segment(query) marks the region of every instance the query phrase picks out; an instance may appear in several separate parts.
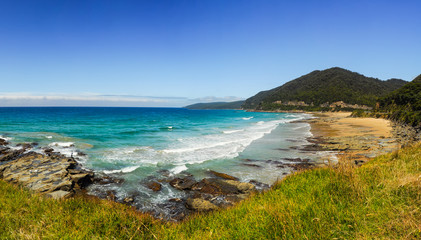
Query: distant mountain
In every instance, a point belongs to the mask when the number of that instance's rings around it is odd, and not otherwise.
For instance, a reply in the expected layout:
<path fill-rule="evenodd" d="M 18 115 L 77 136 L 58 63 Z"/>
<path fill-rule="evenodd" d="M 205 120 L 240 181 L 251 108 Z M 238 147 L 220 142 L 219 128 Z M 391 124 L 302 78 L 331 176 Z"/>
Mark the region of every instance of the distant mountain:
<path fill-rule="evenodd" d="M 380 111 L 386 111 L 391 119 L 406 123 L 418 128 L 421 128 L 421 74 L 412 81 L 406 84 L 402 87 L 390 93 L 384 97 L 380 99 Z"/>
<path fill-rule="evenodd" d="M 210 109 L 241 109 L 241 107 L 244 102 L 245 101 L 236 101 L 234 102 L 219 102 L 203 103 L 199 103 L 186 106 L 183 108 L 199 110 Z"/>
<path fill-rule="evenodd" d="M 242 107 L 245 109 L 269 110 L 278 109 L 288 109 L 319 110 L 322 108 L 332 108 L 332 103 L 336 106 L 356 108 L 367 106 L 374 106 L 379 97 L 383 96 L 401 87 L 408 82 L 398 79 L 392 79 L 384 81 L 375 78 L 371 78 L 342 68 L 335 67 L 321 71 L 317 70 L 286 83 L 279 87 L 269 90 L 260 92 L 254 96 L 246 100 Z"/>

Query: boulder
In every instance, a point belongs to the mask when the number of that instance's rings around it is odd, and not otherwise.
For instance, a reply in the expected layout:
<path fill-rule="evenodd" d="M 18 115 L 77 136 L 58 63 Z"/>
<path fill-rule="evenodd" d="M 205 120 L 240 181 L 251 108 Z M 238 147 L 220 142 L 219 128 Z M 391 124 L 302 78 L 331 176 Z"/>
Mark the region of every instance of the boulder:
<path fill-rule="evenodd" d="M 186 177 L 182 178 L 176 178 L 170 181 L 169 184 L 173 187 L 180 190 L 190 190 L 194 184 L 195 185 L 197 183 L 196 180 L 192 177 Z"/>
<path fill-rule="evenodd" d="M 162 185 L 160 183 L 153 181 L 146 184 L 147 187 L 155 192 L 160 191 L 162 187 Z"/>
<path fill-rule="evenodd" d="M 209 201 L 203 199 L 197 198 L 188 198 L 186 202 L 186 207 L 189 209 L 197 211 L 209 211 L 218 209 L 218 207 L 214 204 Z"/>
<path fill-rule="evenodd" d="M 239 179 L 233 176 L 223 173 L 218 172 L 211 170 L 210 170 L 207 172 L 216 177 L 217 177 L 228 180 L 239 180 Z"/>
<path fill-rule="evenodd" d="M 192 190 L 198 191 L 202 193 L 205 193 L 215 195 L 224 195 L 231 194 L 248 193 L 255 189 L 254 185 L 250 183 L 246 183 L 238 181 L 232 180 L 225 180 L 213 178 L 206 178 L 192 186 Z"/>

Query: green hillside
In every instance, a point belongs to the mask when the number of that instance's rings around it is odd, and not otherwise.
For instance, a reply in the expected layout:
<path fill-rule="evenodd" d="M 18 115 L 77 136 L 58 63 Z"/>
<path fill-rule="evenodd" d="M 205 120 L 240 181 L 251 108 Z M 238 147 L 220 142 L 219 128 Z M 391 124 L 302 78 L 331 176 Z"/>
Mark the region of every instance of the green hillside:
<path fill-rule="evenodd" d="M 186 106 L 183 108 L 199 110 L 210 109 L 241 109 L 241 107 L 244 102 L 245 101 L 236 101 L 234 102 L 219 102 L 203 103 L 199 103 Z"/>
<path fill-rule="evenodd" d="M 248 109 L 253 109 L 270 110 L 277 107 L 282 107 L 281 104 L 273 104 L 277 101 L 284 103 L 291 101 L 301 101 L 310 106 L 306 108 L 317 107 L 323 104 L 342 101 L 348 104 L 354 104 L 370 106 L 374 106 L 379 97 L 383 96 L 392 91 L 404 85 L 407 82 L 399 79 L 392 79 L 384 81 L 374 78 L 367 77 L 363 75 L 340 68 L 336 67 L 321 71 L 314 71 L 289 82 L 279 87 L 267 91 L 263 91 L 248 99 L 244 103 L 243 108 Z M 287 107 L 294 108 L 294 106 L 284 106 Z"/>
<path fill-rule="evenodd" d="M 415 127 L 421 128 L 421 74 L 412 81 L 406 84 L 402 87 L 395 91 L 380 99 L 380 111 L 386 111 L 391 119 L 406 123 Z"/>

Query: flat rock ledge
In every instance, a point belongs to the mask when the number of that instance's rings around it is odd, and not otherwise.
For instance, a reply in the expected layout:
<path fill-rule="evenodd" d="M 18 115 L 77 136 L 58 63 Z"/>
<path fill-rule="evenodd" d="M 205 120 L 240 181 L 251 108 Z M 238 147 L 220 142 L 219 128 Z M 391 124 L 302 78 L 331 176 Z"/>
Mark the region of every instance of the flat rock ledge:
<path fill-rule="evenodd" d="M 190 210 L 200 212 L 209 211 L 232 206 L 236 203 L 247 198 L 252 193 L 256 191 L 256 187 L 252 183 L 242 182 L 235 180 L 230 180 L 235 178 L 229 175 L 213 172 L 213 175 L 220 176 L 218 177 L 205 178 L 197 182 L 193 177 L 189 176 L 181 178 L 174 178 L 169 183 L 172 187 L 178 190 L 183 191 L 187 194 L 187 197 L 184 201 L 186 207 Z"/>
<path fill-rule="evenodd" d="M 52 198 L 57 199 L 68 198 L 79 192 L 92 182 L 94 175 L 92 172 L 82 169 L 80 165 L 74 158 L 69 158 L 59 154 L 49 152 L 44 154 L 28 151 L 26 149 L 14 150 L 3 146 L 0 150 L 0 179 L 20 185 L 36 193 Z"/>

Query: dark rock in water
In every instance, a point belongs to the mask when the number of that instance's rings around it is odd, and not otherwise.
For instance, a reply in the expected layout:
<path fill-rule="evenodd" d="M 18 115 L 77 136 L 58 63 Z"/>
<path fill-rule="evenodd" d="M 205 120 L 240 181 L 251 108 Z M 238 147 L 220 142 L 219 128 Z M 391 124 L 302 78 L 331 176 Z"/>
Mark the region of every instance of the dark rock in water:
<path fill-rule="evenodd" d="M 5 146 L 9 144 L 6 139 L 0 138 L 0 146 Z"/>
<path fill-rule="evenodd" d="M 160 183 L 153 181 L 146 184 L 147 187 L 155 192 L 160 191 L 162 187 L 162 185 Z"/>
<path fill-rule="evenodd" d="M 250 167 L 261 168 L 261 166 L 256 164 L 252 164 L 244 163 L 242 165 Z"/>
<path fill-rule="evenodd" d="M 18 146 L 22 147 L 23 150 L 27 150 L 33 148 L 33 145 L 30 143 L 19 143 L 15 145 Z"/>
<path fill-rule="evenodd" d="M 156 172 L 159 173 L 161 175 L 165 177 L 168 177 L 172 174 L 171 173 L 169 170 L 165 169 L 161 169 Z"/>
<path fill-rule="evenodd" d="M 50 148 L 43 148 L 44 153 L 48 155 L 49 156 L 50 156 L 54 153 L 54 149 Z"/>
<path fill-rule="evenodd" d="M 93 179 L 93 182 L 96 184 L 102 185 L 111 184 L 116 184 L 120 185 L 120 184 L 124 183 L 125 180 L 121 178 L 117 178 L 109 176 L 101 176 Z"/>
<path fill-rule="evenodd" d="M 228 180 L 239 180 L 239 179 L 230 175 L 223 173 L 218 172 L 211 170 L 210 170 L 207 172 L 216 177 L 217 177 Z"/>
<path fill-rule="evenodd" d="M 195 179 L 192 177 L 186 177 L 182 178 L 176 178 L 170 181 L 169 184 L 173 187 L 180 190 L 189 190 L 191 189 L 193 185 L 197 183 Z"/>
<path fill-rule="evenodd" d="M 87 156 L 87 154 L 83 152 L 79 151 L 76 151 L 76 155 L 79 156 Z"/>

